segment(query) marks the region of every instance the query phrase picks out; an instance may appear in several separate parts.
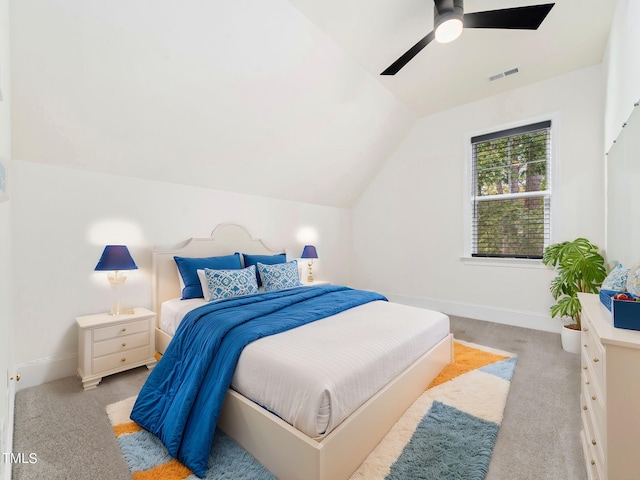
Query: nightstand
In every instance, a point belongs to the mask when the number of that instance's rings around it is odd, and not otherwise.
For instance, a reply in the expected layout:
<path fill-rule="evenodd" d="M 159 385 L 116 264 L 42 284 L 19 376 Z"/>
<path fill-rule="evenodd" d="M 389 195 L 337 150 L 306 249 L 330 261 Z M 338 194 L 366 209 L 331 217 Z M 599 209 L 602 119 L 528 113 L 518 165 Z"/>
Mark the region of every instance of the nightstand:
<path fill-rule="evenodd" d="M 311 282 L 301 281 L 303 282 L 301 282 L 303 286 L 311 286 L 324 285 L 328 285 L 331 283 L 328 281 L 315 280 Z"/>
<path fill-rule="evenodd" d="M 144 308 L 134 308 L 132 314 L 123 314 L 115 316 L 106 313 L 82 316 L 75 318 L 79 328 L 78 335 L 78 366 L 77 373 L 81 378 L 85 390 L 95 388 L 104 377 L 113 374 L 144 365 L 151 370 L 155 365 L 155 339 L 154 335 L 156 314 Z"/>

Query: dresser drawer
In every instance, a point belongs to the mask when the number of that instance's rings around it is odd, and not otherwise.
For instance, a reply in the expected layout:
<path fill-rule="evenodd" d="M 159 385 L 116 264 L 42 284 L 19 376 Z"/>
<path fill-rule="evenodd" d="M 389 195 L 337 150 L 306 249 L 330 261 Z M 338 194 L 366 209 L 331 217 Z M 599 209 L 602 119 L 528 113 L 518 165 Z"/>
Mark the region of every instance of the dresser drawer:
<path fill-rule="evenodd" d="M 583 342 L 583 366 L 586 364 L 592 372 L 592 381 L 595 381 L 599 387 L 603 387 L 603 381 L 604 377 L 603 372 L 603 365 L 605 356 L 604 349 L 596 334 L 595 329 L 593 329 L 589 323 L 586 331 L 583 331 L 583 338 L 581 339 Z"/>
<path fill-rule="evenodd" d="M 601 435 L 605 430 L 605 425 L 604 420 L 605 416 L 604 403 L 602 392 L 595 383 L 590 380 L 590 374 L 589 370 L 583 370 L 582 379 L 583 383 L 582 390 L 582 406 L 583 410 L 589 412 L 591 420 L 591 430 L 597 440 L 603 440 Z"/>
<path fill-rule="evenodd" d="M 582 429 L 581 434 L 581 439 L 583 450 L 583 454 L 586 462 L 587 474 L 587 480 L 604 480 L 604 478 L 600 472 L 596 461 L 591 454 L 590 448 L 586 437 L 587 435 L 586 431 Z"/>
<path fill-rule="evenodd" d="M 581 394 L 582 415 L 583 431 L 583 446 L 585 453 L 585 458 L 587 462 L 587 466 L 592 472 L 591 478 L 603 478 L 604 464 L 604 452 L 602 442 L 597 432 L 594 428 L 594 420 L 591 409 L 588 406 L 590 400 Z"/>
<path fill-rule="evenodd" d="M 150 341 L 149 331 L 143 332 L 103 341 L 95 343 L 93 346 L 93 359 L 102 356 L 125 351 L 144 346 L 148 346 Z"/>
<path fill-rule="evenodd" d="M 93 329 L 93 341 L 98 342 L 114 338 L 116 338 L 142 332 L 149 332 L 149 319 L 144 319 L 135 321 L 117 324 Z"/>
<path fill-rule="evenodd" d="M 134 349 L 116 353 L 96 358 L 94 358 L 92 362 L 93 366 L 93 373 L 99 373 L 121 368 L 134 363 L 144 361 L 149 359 L 149 346 Z"/>

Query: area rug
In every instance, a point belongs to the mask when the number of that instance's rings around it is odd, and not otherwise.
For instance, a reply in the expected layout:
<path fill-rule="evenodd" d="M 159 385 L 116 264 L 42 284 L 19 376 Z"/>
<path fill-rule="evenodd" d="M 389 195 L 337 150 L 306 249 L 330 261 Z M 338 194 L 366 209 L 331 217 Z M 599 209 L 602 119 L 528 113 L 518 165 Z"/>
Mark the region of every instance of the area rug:
<path fill-rule="evenodd" d="M 412 480 L 427 479 L 450 480 L 481 480 L 485 478 L 503 414 L 511 379 L 516 363 L 516 356 L 507 352 L 456 340 L 454 344 L 454 362 L 443 371 L 405 413 L 354 474 L 350 480 Z M 171 480 L 198 479 L 186 467 L 171 457 L 158 439 L 128 418 L 136 398 L 132 397 L 107 407 L 107 412 L 120 448 L 135 480 L 163 479 Z M 206 480 L 258 480 L 274 478 L 268 471 L 240 446 L 222 432 L 218 431 L 211 450 Z"/>

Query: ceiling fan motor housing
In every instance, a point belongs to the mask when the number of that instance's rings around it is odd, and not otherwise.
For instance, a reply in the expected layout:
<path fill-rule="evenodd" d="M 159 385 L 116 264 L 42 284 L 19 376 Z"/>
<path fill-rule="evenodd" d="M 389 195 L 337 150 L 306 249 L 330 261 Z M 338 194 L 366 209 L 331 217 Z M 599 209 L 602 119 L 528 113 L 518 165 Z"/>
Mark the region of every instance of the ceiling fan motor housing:
<path fill-rule="evenodd" d="M 463 21 L 464 13 L 463 0 L 434 0 L 434 24 L 436 29 L 442 23 L 453 18 Z"/>

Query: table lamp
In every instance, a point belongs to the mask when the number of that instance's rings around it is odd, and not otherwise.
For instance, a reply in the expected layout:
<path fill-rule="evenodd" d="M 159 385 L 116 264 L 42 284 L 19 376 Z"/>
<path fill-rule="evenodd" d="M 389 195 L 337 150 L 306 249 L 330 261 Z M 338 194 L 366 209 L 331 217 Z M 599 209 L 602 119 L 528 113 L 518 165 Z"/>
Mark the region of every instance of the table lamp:
<path fill-rule="evenodd" d="M 97 271 L 108 271 L 114 273 L 108 274 L 108 278 L 112 291 L 112 304 L 111 315 L 120 315 L 128 312 L 123 310 L 121 304 L 121 288 L 126 279 L 125 275 L 121 274 L 121 270 L 133 270 L 138 268 L 130 254 L 127 247 L 123 245 L 106 245 L 98 263 L 94 270 Z"/>
<path fill-rule="evenodd" d="M 313 260 L 318 258 L 317 252 L 315 246 L 309 245 L 305 245 L 301 257 L 302 258 L 309 259 L 308 264 L 308 270 L 307 283 L 313 283 L 312 268 Z"/>

